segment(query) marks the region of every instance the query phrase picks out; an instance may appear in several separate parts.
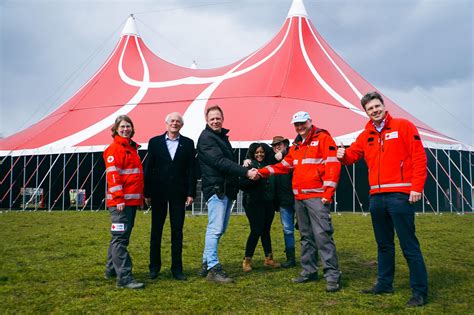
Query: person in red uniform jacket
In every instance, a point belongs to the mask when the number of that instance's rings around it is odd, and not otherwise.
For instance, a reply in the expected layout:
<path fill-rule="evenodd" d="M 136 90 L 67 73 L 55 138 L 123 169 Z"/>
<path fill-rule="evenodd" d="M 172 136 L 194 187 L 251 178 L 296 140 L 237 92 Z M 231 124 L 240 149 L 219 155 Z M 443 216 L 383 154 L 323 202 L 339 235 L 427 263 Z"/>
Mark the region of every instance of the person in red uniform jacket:
<path fill-rule="evenodd" d="M 364 130 L 351 145 L 348 149 L 339 148 L 337 154 L 338 159 L 344 164 L 351 164 L 363 158 L 366 162 L 369 170 L 370 200 L 370 209 L 373 228 L 378 250 L 378 274 L 377 283 L 371 288 L 361 292 L 371 294 L 392 293 L 395 267 L 394 229 L 398 236 L 402 250 L 410 271 L 410 284 L 413 294 L 407 304 L 409 306 L 420 306 L 426 303 L 428 288 L 427 272 L 423 257 L 418 240 L 415 234 L 415 210 L 413 204 L 421 199 L 426 176 L 426 168 L 427 158 L 418 131 L 412 123 L 405 119 L 392 118 L 386 110 L 382 96 L 376 92 L 367 93 L 360 101 L 370 119 Z"/>
<path fill-rule="evenodd" d="M 337 148 L 335 142 L 327 131 L 313 126 L 311 116 L 306 112 L 300 111 L 293 115 L 291 123 L 294 124 L 295 130 L 298 134 L 293 145 L 283 160 L 279 164 L 270 165 L 258 170 L 258 174 L 265 178 L 271 175 L 285 174 L 293 170 L 292 188 L 295 196 L 295 210 L 301 236 L 301 264 L 303 270 L 298 278 L 293 278 L 293 282 L 300 283 L 317 280 L 317 262 L 318 252 L 321 259 L 325 278 L 327 282 L 326 292 L 334 292 L 340 290 L 340 274 L 335 244 L 333 238 L 334 231 L 331 219 L 329 206 L 332 200 L 340 175 L 340 164 L 336 157 Z"/>
<path fill-rule="evenodd" d="M 108 252 L 105 274 L 105 278 L 112 278 L 116 276 L 118 288 L 140 289 L 144 287 L 144 284 L 135 281 L 132 275 L 132 262 L 129 254 L 127 248 L 134 223 L 137 207 L 143 205 L 143 189 L 144 185 L 142 164 L 139 156 L 137 152 L 138 146 L 135 142 L 131 140 L 134 134 L 134 127 L 130 118 L 126 115 L 122 115 L 117 117 L 111 131 L 112 131 L 113 143 L 107 147 L 103 154 L 106 167 L 107 193 L 106 198 L 109 211 L 111 215 L 111 232 L 112 236 L 109 247 Z"/>

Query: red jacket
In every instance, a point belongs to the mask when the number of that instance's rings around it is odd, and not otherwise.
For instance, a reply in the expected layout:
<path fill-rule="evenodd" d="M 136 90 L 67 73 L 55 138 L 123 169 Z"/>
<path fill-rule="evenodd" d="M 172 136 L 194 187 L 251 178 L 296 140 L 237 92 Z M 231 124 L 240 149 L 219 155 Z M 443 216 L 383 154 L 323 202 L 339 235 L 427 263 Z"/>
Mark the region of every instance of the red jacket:
<path fill-rule="evenodd" d="M 143 204 L 143 189 L 144 185 L 142 164 L 139 156 L 137 152 L 137 147 L 136 143 L 126 138 L 116 135 L 112 144 L 104 151 L 103 156 L 106 167 L 107 193 L 107 206 L 111 207 L 123 203 L 128 206 L 139 206 Z"/>
<path fill-rule="evenodd" d="M 339 180 L 341 166 L 336 157 L 336 144 L 327 131 L 313 126 L 304 143 L 299 135 L 296 139 L 293 146 L 291 146 L 289 152 L 281 162 L 277 164 L 268 166 L 259 170 L 259 174 L 265 177 L 276 174 L 283 174 L 288 173 L 293 170 L 292 188 L 296 199 L 301 200 L 313 198 L 325 198 L 331 201 Z"/>
<path fill-rule="evenodd" d="M 427 174 L 426 166 L 427 162 L 426 156 L 418 131 L 414 125 L 409 120 L 393 118 L 387 113 L 385 125 L 379 134 L 376 130 L 371 120 L 367 123 L 365 129 L 357 138 L 345 152 L 345 157 L 340 161 L 344 164 L 351 164 L 363 158 L 364 158 L 367 164 L 369 172 L 369 176 L 370 194 L 390 192 L 400 192 L 409 194 L 411 191 L 422 192 Z"/>

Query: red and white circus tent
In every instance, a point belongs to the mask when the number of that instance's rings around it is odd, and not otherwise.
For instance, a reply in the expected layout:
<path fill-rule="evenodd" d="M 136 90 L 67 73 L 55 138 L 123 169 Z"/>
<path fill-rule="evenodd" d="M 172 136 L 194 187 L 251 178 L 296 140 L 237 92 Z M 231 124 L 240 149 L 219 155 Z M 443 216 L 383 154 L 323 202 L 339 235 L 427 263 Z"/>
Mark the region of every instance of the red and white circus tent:
<path fill-rule="evenodd" d="M 181 67 L 167 62 L 150 51 L 138 33 L 133 16 L 129 18 L 123 30 L 119 41 L 109 58 L 90 80 L 67 101 L 39 122 L 20 132 L 0 140 L 0 156 L 37 155 L 102 151 L 111 141 L 110 128 L 115 118 L 121 114 L 128 114 L 134 122 L 137 131 L 134 139 L 145 147 L 149 139 L 162 131 L 160 126 L 167 113 L 177 111 L 184 114 L 185 124 L 181 133 L 196 139 L 205 125 L 204 112 L 207 105 L 219 104 L 225 112 L 225 127 L 231 129 L 230 137 L 234 147 L 246 147 L 252 141 L 268 141 L 275 135 L 294 136 L 294 130 L 290 123 L 290 118 L 295 111 L 304 110 L 310 113 L 316 125 L 329 130 L 338 143 L 350 144 L 362 129 L 368 119 L 358 103 L 363 94 L 376 89 L 353 70 L 328 44 L 317 31 L 309 19 L 302 0 L 294 0 L 284 24 L 274 38 L 252 54 L 228 66 L 206 70 Z M 418 127 L 426 147 L 462 149 L 463 145 L 457 141 L 442 134 L 411 115 L 385 96 L 387 109 L 396 117 L 404 117 L 414 122 Z"/>
<path fill-rule="evenodd" d="M 75 204 L 76 209 L 99 209 L 104 203 L 102 186 L 105 184 L 101 153 L 111 141 L 110 128 L 118 115 L 128 114 L 134 122 L 136 131 L 134 139 L 145 149 L 150 138 L 164 131 L 164 118 L 168 113 L 176 111 L 183 113 L 185 122 L 182 133 L 196 140 L 205 125 L 204 114 L 206 106 L 219 104 L 225 112 L 225 127 L 231 129 L 230 138 L 234 148 L 246 148 L 253 141 L 270 141 L 275 134 L 293 138 L 295 133 L 290 121 L 292 114 L 301 110 L 309 111 L 316 126 L 329 130 L 338 143 L 349 145 L 361 131 L 368 119 L 358 103 L 363 94 L 377 89 L 359 75 L 333 51 L 309 20 L 302 0 L 293 0 L 288 16 L 278 33 L 263 47 L 246 57 L 228 66 L 208 70 L 181 67 L 165 61 L 151 52 L 139 35 L 132 15 L 127 21 L 117 45 L 102 67 L 67 101 L 36 124 L 0 141 L 0 207 L 26 209 L 34 200 L 35 208 L 64 209 Z M 472 152 L 472 148 L 444 135 L 406 112 L 385 96 L 386 106 L 395 117 L 405 117 L 417 125 L 428 153 L 428 178 L 422 205 L 423 212 L 427 208 L 437 212 L 443 204 L 451 211 L 464 211 L 465 207 L 472 209 Z M 348 170 L 341 177 L 337 209 L 362 209 L 363 197 L 359 198 L 357 190 L 366 197 L 367 189 L 361 179 L 355 184 L 356 175 L 365 167 L 352 166 L 352 176 Z M 82 193 L 84 204 L 79 207 L 79 197 Z M 47 201 L 47 205 L 39 205 L 38 199 Z M 70 204 L 65 196 L 68 190 L 71 198 Z M 201 199 L 201 212 L 204 204 Z"/>

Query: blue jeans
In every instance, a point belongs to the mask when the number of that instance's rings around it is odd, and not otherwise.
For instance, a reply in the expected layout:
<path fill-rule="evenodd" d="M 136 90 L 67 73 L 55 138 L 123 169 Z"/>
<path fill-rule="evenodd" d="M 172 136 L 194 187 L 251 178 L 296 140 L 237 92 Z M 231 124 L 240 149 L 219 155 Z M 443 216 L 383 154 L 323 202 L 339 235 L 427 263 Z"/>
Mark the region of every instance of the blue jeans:
<path fill-rule="evenodd" d="M 232 201 L 225 195 L 221 200 L 214 193 L 207 202 L 208 204 L 208 222 L 205 239 L 205 245 L 203 253 L 203 263 L 207 263 L 208 270 L 220 263 L 219 262 L 217 255 L 219 240 L 226 230 L 229 221 L 232 203 Z"/>
<path fill-rule="evenodd" d="M 408 202 L 409 195 L 402 193 L 383 193 L 370 196 L 370 209 L 375 238 L 377 243 L 378 253 L 378 275 L 377 284 L 380 289 L 392 289 L 392 285 L 395 272 L 395 257 L 394 232 L 396 231 L 403 254 L 408 264 L 410 276 L 410 285 L 414 294 L 420 295 L 426 298 L 428 293 L 428 288 L 427 271 L 418 240 L 415 234 L 415 213 L 414 206 Z"/>
<path fill-rule="evenodd" d="M 293 206 L 289 206 L 291 207 L 281 207 L 279 208 L 280 212 L 280 217 L 281 223 L 283 227 L 284 240 L 285 244 L 285 248 L 295 248 L 294 227 L 294 221 L 295 211 Z"/>

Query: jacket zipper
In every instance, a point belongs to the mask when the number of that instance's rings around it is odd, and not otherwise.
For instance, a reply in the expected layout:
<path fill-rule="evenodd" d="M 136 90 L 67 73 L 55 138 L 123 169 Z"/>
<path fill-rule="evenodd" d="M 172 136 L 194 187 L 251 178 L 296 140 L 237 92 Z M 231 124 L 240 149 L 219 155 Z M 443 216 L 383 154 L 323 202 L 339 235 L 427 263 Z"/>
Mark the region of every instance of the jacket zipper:
<path fill-rule="evenodd" d="M 379 147 L 378 164 L 378 187 L 379 191 L 381 190 L 380 183 L 380 171 L 381 161 L 381 157 L 383 150 L 383 141 L 381 135 L 383 134 L 380 132 L 378 133 L 379 139 Z"/>

